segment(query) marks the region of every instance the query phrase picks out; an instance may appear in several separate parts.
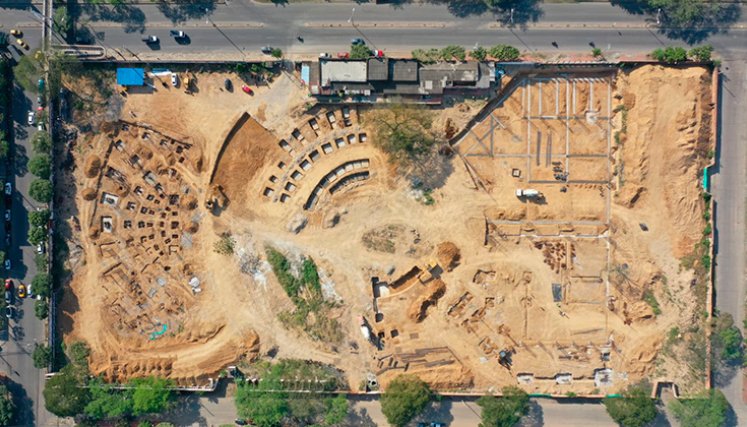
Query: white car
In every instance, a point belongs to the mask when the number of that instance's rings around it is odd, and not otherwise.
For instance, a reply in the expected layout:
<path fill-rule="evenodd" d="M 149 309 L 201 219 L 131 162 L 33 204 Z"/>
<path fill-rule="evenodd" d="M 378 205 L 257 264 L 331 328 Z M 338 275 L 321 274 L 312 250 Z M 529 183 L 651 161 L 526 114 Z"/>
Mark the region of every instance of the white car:
<path fill-rule="evenodd" d="M 172 86 L 177 87 L 178 83 L 178 76 L 176 73 L 172 73 L 171 78 L 171 80 Z"/>
<path fill-rule="evenodd" d="M 11 270 L 11 263 L 10 259 L 6 259 L 4 263 L 4 266 L 5 270 Z"/>
<path fill-rule="evenodd" d="M 35 123 L 35 114 L 33 111 L 29 111 L 27 117 L 27 123 L 29 126 L 33 126 Z"/>
<path fill-rule="evenodd" d="M 40 254 L 44 254 L 46 249 L 44 243 L 40 243 L 37 247 L 37 253 Z"/>
<path fill-rule="evenodd" d="M 5 221 L 10 222 L 11 220 L 11 211 L 10 209 L 6 209 L 5 212 L 5 216 L 4 214 Z"/>
<path fill-rule="evenodd" d="M 41 121 L 37 123 L 37 130 L 40 131 L 44 131 L 44 123 Z"/>
<path fill-rule="evenodd" d="M 4 191 L 5 195 L 10 196 L 12 193 L 12 185 L 10 182 L 6 182 L 4 186 Z"/>
<path fill-rule="evenodd" d="M 320 59 L 327 59 L 331 58 L 331 55 L 329 53 L 323 52 L 324 53 L 320 53 L 319 56 Z"/>

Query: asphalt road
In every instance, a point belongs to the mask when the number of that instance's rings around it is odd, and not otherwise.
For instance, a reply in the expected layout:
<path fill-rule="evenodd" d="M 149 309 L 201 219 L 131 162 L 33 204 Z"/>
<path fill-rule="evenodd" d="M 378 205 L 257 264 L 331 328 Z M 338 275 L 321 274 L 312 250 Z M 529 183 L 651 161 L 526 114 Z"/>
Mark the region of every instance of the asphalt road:
<path fill-rule="evenodd" d="M 20 426 L 44 425 L 48 417 L 42 403 L 41 388 L 44 373 L 34 367 L 31 355 L 36 343 L 46 343 L 45 324 L 34 315 L 34 300 L 30 298 L 20 299 L 15 297 L 16 315 L 10 320 L 8 330 L 2 332 L 2 362 L 0 368 L 13 382 L 12 388 L 19 405 L 20 414 L 17 421 Z M 27 125 L 27 112 L 37 109 L 36 95 L 25 92 L 16 85 L 13 96 L 13 117 L 15 141 L 12 146 L 10 178 L 14 188 L 11 211 L 11 244 L 7 252 L 12 264 L 10 275 L 16 287 L 21 283 L 28 285 L 36 274 L 35 249 L 27 242 L 28 224 L 27 217 L 29 211 L 36 209 L 38 204 L 29 198 L 28 193 L 31 181 L 35 178 L 27 171 L 26 165 L 31 152 L 31 139 L 37 131 L 35 127 Z"/>

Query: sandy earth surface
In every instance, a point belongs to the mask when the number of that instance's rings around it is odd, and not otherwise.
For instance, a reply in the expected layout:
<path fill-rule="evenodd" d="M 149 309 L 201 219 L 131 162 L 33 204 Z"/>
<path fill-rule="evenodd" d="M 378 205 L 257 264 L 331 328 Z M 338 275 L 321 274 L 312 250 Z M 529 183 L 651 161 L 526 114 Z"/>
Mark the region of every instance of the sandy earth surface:
<path fill-rule="evenodd" d="M 613 391 L 641 378 L 650 378 L 667 329 L 690 322 L 696 306 L 690 285 L 693 271 L 681 268 L 680 261 L 700 239 L 704 223 L 698 176 L 707 148 L 709 73 L 701 68 L 671 69 L 649 66 L 625 73 L 527 77 L 456 144 L 457 155 L 441 159 L 433 175 L 441 177 L 429 193 L 434 203 L 393 169 L 373 142 L 363 111 L 355 107 L 311 108 L 296 79 L 283 73 L 268 85 L 253 86 L 254 96 L 223 89 L 224 75 L 198 73 L 192 94 L 156 83 L 157 90 L 131 91 L 123 100 L 120 122 L 96 133 L 81 133 L 72 151 L 75 167 L 63 216 L 74 230 L 71 294 L 65 301 L 67 340 L 83 339 L 92 347 L 91 370 L 115 379 L 151 374 L 165 375 L 183 384 L 202 384 L 232 363 L 270 353 L 277 357 L 308 359 L 335 365 L 346 373 L 352 390 L 371 377 L 384 385 L 401 372 L 414 372 L 441 390 L 492 390 L 518 382 L 529 391 L 551 393 Z M 305 256 L 318 264 L 324 297 L 337 303 L 323 314 L 339 322 L 344 339 L 326 343 L 282 322 L 277 313 L 294 308 L 264 258 L 266 245 L 280 249 L 296 269 Z M 455 135 L 485 103 L 472 101 L 435 112 L 434 127 L 443 135 Z M 213 245 L 229 232 L 236 244 L 232 255 L 218 254 Z M 656 374 L 679 381 L 676 359 Z M 662 308 L 658 316 L 643 299 L 644 292 L 653 292 Z M 537 190 L 542 197 L 516 197 L 516 189 Z M 360 329 L 361 315 L 373 337 L 366 341 Z"/>

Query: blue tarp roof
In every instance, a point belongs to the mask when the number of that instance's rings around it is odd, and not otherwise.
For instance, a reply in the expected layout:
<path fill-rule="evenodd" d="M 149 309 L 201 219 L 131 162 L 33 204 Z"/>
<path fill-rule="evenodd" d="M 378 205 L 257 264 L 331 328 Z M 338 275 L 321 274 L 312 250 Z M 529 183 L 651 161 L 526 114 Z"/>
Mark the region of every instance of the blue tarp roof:
<path fill-rule="evenodd" d="M 140 86 L 144 85 L 144 70 L 141 68 L 117 68 L 117 84 L 124 86 Z"/>

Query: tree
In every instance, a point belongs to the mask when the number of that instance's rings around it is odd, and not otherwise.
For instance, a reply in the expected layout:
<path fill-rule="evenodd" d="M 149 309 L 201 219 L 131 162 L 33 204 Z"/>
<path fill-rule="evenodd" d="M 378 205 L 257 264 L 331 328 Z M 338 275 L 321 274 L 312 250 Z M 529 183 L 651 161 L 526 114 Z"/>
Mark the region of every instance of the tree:
<path fill-rule="evenodd" d="M 450 45 L 441 49 L 440 56 L 442 60 L 447 61 L 454 59 L 460 61 L 464 61 L 466 57 L 465 49 L 461 46 L 455 45 Z"/>
<path fill-rule="evenodd" d="M 50 349 L 47 345 L 41 344 L 35 344 L 35 346 L 32 354 L 32 358 L 34 366 L 38 369 L 46 368 L 51 360 L 51 353 Z"/>
<path fill-rule="evenodd" d="M 423 411 L 431 399 L 432 393 L 428 385 L 415 375 L 407 374 L 403 374 L 393 380 L 382 395 L 380 400 L 382 410 L 388 422 L 393 425 L 399 427 L 403 427 L 408 423 L 416 416 Z"/>
<path fill-rule="evenodd" d="M 717 25 L 724 9 L 728 7 L 720 2 L 715 2 L 700 0 L 646 0 L 647 5 L 650 7 L 652 12 L 661 9 L 661 17 L 668 26 L 679 27 L 700 28 L 708 24 Z"/>
<path fill-rule="evenodd" d="M 623 394 L 623 397 L 617 398 L 605 398 L 603 402 L 609 414 L 613 420 L 623 427 L 641 427 L 646 425 L 656 418 L 657 412 L 654 401 L 648 395 L 643 384 L 631 385 Z"/>
<path fill-rule="evenodd" d="M 8 143 L 7 139 L 3 138 L 0 138 L 0 159 L 6 159 L 8 156 L 10 149 L 9 143 Z"/>
<path fill-rule="evenodd" d="M 278 427 L 282 419 L 289 411 L 286 393 L 281 393 L 269 392 L 258 390 L 252 385 L 241 384 L 237 389 L 235 397 L 235 403 L 240 417 L 250 419 L 259 427 Z"/>
<path fill-rule="evenodd" d="M 703 45 L 692 48 L 688 53 L 688 57 L 694 60 L 702 62 L 710 62 L 713 49 L 712 45 Z"/>
<path fill-rule="evenodd" d="M 271 56 L 274 56 L 272 57 L 280 59 L 283 55 L 283 53 L 281 49 L 277 48 L 273 48 L 271 51 Z"/>
<path fill-rule="evenodd" d="M 132 395 L 133 407 L 133 414 L 140 415 L 151 413 L 159 413 L 164 411 L 169 408 L 173 397 L 170 387 L 172 386 L 171 382 L 166 379 L 152 376 L 144 378 L 136 378 L 129 383 L 135 387 Z"/>
<path fill-rule="evenodd" d="M 53 192 L 52 184 L 49 180 L 45 179 L 38 178 L 31 182 L 29 191 L 29 195 L 35 200 L 40 203 L 48 203 L 52 200 Z"/>
<path fill-rule="evenodd" d="M 68 365 L 58 373 L 47 380 L 43 392 L 46 409 L 58 416 L 63 417 L 69 417 L 82 413 L 90 398 L 90 394 L 88 389 L 83 387 L 84 383 L 82 377 L 74 365 Z"/>
<path fill-rule="evenodd" d="M 67 347 L 65 352 L 68 358 L 74 365 L 87 367 L 90 350 L 86 342 L 82 341 L 77 341 L 72 343 Z"/>
<path fill-rule="evenodd" d="M 503 397 L 499 398 L 492 396 L 483 396 L 477 402 L 482 409 L 480 427 L 510 427 L 514 425 L 528 412 L 529 404 L 529 398 L 526 392 L 514 386 L 503 387 Z"/>
<path fill-rule="evenodd" d="M 470 52 L 470 56 L 476 60 L 479 61 L 484 61 L 488 54 L 488 52 L 484 47 L 480 46 Z"/>
<path fill-rule="evenodd" d="M 51 172 L 51 160 L 49 154 L 38 154 L 30 159 L 28 163 L 28 167 L 30 172 L 40 178 L 45 179 L 49 179 Z"/>
<path fill-rule="evenodd" d="M 91 380 L 88 385 L 91 395 L 91 399 L 85 408 L 85 414 L 96 420 L 106 418 L 117 418 L 131 415 L 133 411 L 133 392 L 131 389 L 119 390 L 114 389 L 111 385 L 105 383 L 102 379 L 97 377 Z"/>
<path fill-rule="evenodd" d="M 35 315 L 38 319 L 43 320 L 47 318 L 49 313 L 49 307 L 48 302 L 44 299 L 40 300 L 36 300 L 34 304 Z"/>
<path fill-rule="evenodd" d="M 62 5 L 58 5 L 55 9 L 53 17 L 53 25 L 54 31 L 63 35 L 63 38 L 71 28 L 71 23 L 68 17 L 67 10 L 66 6 Z"/>
<path fill-rule="evenodd" d="M 5 385 L 0 385 L 0 425 L 11 425 L 11 420 L 13 419 L 15 411 L 15 405 L 14 405 L 11 393 Z"/>
<path fill-rule="evenodd" d="M 8 34 L 2 31 L 0 31 L 0 48 L 5 48 L 8 44 Z"/>
<path fill-rule="evenodd" d="M 364 59 L 368 58 L 372 55 L 372 51 L 368 47 L 367 45 L 361 44 L 351 45 L 350 54 L 350 59 Z"/>
<path fill-rule="evenodd" d="M 370 123 L 374 129 L 376 145 L 389 155 L 390 160 L 401 165 L 413 164 L 425 159 L 432 153 L 437 141 L 430 133 L 432 121 L 431 116 L 428 111 L 418 106 L 400 104 L 396 104 L 387 108 L 374 110 L 368 114 L 366 121 Z"/>
<path fill-rule="evenodd" d="M 22 55 L 16 66 L 13 69 L 14 78 L 27 92 L 37 92 L 37 82 L 42 70 L 42 67 L 35 58 L 37 50 L 26 55 Z"/>
<path fill-rule="evenodd" d="M 669 407 L 675 417 L 679 420 L 681 427 L 700 427 L 721 426 L 726 425 L 726 415 L 730 407 L 728 402 L 720 390 L 712 389 L 693 399 L 675 399 L 669 405 Z"/>
<path fill-rule="evenodd" d="M 37 273 L 32 280 L 32 288 L 34 293 L 41 296 L 45 298 L 49 296 L 51 292 L 51 276 L 47 273 Z"/>
<path fill-rule="evenodd" d="M 687 59 L 687 52 L 684 48 L 680 47 L 675 47 L 669 46 L 663 49 L 658 48 L 653 51 L 651 55 L 653 58 L 659 61 L 668 63 L 673 64 L 686 61 Z"/>
<path fill-rule="evenodd" d="M 592 49 L 592 55 L 596 58 L 602 57 L 602 52 L 601 48 L 595 47 L 593 48 Z"/>
<path fill-rule="evenodd" d="M 28 233 L 28 240 L 30 244 L 36 246 L 45 241 L 47 236 L 47 232 L 45 228 L 39 227 L 32 227 Z"/>
<path fill-rule="evenodd" d="M 327 408 L 324 419 L 323 425 L 328 426 L 334 426 L 339 425 L 345 421 L 349 411 L 349 403 L 347 398 L 344 394 L 340 394 L 333 398 L 327 399 L 325 403 Z"/>
<path fill-rule="evenodd" d="M 51 216 L 51 212 L 47 209 L 39 209 L 41 210 L 35 210 L 31 211 L 28 215 L 29 223 L 32 227 L 46 227 L 48 223 Z"/>
<path fill-rule="evenodd" d="M 489 55 L 499 61 L 514 61 L 520 58 L 520 51 L 516 48 L 512 46 L 503 44 L 499 44 L 494 46 L 489 49 Z"/>
<path fill-rule="evenodd" d="M 46 132 L 38 132 L 34 134 L 32 141 L 32 148 L 35 153 L 40 154 L 45 154 L 50 152 L 52 147 L 50 135 Z"/>
<path fill-rule="evenodd" d="M 714 332 L 711 336 L 712 344 L 714 352 L 717 358 L 727 364 L 736 364 L 742 362 L 743 347 L 743 338 L 739 329 L 734 325 L 733 318 L 729 313 L 722 313 L 714 319 Z"/>

